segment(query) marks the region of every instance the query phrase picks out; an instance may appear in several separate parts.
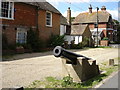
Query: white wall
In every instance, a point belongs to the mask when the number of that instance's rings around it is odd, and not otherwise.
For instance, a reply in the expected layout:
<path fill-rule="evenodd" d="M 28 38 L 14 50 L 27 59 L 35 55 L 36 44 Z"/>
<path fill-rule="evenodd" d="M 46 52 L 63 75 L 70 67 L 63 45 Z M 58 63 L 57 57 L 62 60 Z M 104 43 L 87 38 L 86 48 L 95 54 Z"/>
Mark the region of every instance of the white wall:
<path fill-rule="evenodd" d="M 60 35 L 64 35 L 66 32 L 66 26 L 64 25 L 60 25 Z"/>
<path fill-rule="evenodd" d="M 70 44 L 72 43 L 70 42 L 74 40 L 74 37 L 69 35 L 65 35 L 65 41 L 68 41 L 68 44 Z"/>
<path fill-rule="evenodd" d="M 65 41 L 68 41 L 68 44 L 71 44 L 71 40 L 72 42 L 74 39 L 75 43 L 76 44 L 77 44 L 81 42 L 82 42 L 82 36 L 76 36 L 66 35 L 65 34 L 66 32 L 66 26 L 64 25 L 60 25 L 60 35 L 65 35 L 65 37 Z"/>
<path fill-rule="evenodd" d="M 82 36 L 75 36 L 75 44 L 77 44 L 81 42 L 82 42 Z"/>
<path fill-rule="evenodd" d="M 65 41 L 68 41 L 68 44 L 71 44 L 71 40 L 72 42 L 74 39 L 75 43 L 76 44 L 77 44 L 81 42 L 82 42 L 82 36 L 74 36 L 66 35 L 65 37 Z"/>

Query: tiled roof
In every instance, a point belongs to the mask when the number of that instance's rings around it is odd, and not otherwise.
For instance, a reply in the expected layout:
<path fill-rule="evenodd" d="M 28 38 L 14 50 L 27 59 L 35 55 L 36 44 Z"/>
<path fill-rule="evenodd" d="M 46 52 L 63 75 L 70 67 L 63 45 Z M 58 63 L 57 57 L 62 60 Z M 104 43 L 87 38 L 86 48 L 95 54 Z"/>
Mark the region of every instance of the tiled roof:
<path fill-rule="evenodd" d="M 60 24 L 67 25 L 68 25 L 67 20 L 64 16 L 61 15 L 60 20 Z"/>
<path fill-rule="evenodd" d="M 31 5 L 37 6 L 40 10 L 41 9 L 49 11 L 56 13 L 61 14 L 56 8 L 49 3 L 45 1 L 43 2 L 38 1 L 40 0 L 36 0 L 36 2 L 24 2 L 20 0 L 16 0 L 16 1 L 24 3 Z"/>
<path fill-rule="evenodd" d="M 86 29 L 88 25 L 89 24 L 83 25 L 79 24 L 81 25 L 72 25 L 71 28 L 71 35 L 82 35 Z"/>
<path fill-rule="evenodd" d="M 97 20 L 97 12 L 90 13 L 88 12 L 84 12 L 86 13 L 81 13 L 74 19 L 73 23 L 95 23 Z M 99 10 L 98 15 L 99 22 L 108 22 L 109 21 L 109 17 L 112 15 L 106 11 L 100 11 Z"/>

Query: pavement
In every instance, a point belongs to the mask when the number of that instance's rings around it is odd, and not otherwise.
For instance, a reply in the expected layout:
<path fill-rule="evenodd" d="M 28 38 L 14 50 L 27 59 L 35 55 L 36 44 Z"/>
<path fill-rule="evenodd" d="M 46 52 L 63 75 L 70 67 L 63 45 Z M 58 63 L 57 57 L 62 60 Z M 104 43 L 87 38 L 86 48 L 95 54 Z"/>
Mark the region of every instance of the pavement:
<path fill-rule="evenodd" d="M 97 88 L 97 90 L 105 90 L 107 89 L 110 90 L 108 89 L 113 90 L 120 90 L 120 85 L 119 84 L 120 80 L 119 76 L 120 78 L 120 71 L 118 71 L 114 73 L 102 82 L 94 88 Z"/>
<path fill-rule="evenodd" d="M 120 44 L 109 44 L 110 47 L 115 48 L 120 48 Z"/>

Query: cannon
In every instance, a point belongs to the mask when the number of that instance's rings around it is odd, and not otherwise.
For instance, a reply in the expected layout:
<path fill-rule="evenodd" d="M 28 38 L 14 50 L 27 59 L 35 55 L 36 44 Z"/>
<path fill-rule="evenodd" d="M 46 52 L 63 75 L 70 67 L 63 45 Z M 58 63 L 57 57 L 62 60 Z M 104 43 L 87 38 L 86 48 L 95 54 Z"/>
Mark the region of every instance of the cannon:
<path fill-rule="evenodd" d="M 100 74 L 100 73 L 98 65 L 96 65 L 96 60 L 94 60 L 85 56 L 76 54 L 76 53 L 71 52 L 65 49 L 60 46 L 56 46 L 53 51 L 53 55 L 56 57 L 61 57 L 62 65 L 62 76 L 64 77 L 70 75 L 73 79 L 73 81 L 78 82 L 82 82 L 87 80 L 95 76 Z"/>
<path fill-rule="evenodd" d="M 74 64 L 78 64 L 76 62 L 78 57 L 82 57 L 86 60 L 90 60 L 91 58 L 86 57 L 82 55 L 79 55 L 75 53 L 69 51 L 65 49 L 60 46 L 56 46 L 53 51 L 53 53 L 55 57 L 59 57 L 66 58 L 68 62 L 69 63 Z"/>

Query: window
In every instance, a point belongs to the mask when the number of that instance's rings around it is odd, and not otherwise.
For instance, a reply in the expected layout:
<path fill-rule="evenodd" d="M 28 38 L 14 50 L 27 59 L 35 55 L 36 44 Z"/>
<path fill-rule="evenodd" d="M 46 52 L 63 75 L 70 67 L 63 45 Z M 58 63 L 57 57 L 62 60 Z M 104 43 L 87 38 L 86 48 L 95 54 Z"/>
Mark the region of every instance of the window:
<path fill-rule="evenodd" d="M 46 26 L 52 26 L 52 13 L 47 11 L 46 14 Z"/>
<path fill-rule="evenodd" d="M 12 2 L 0 2 L 0 17 L 8 19 L 13 19 L 14 15 L 14 3 Z"/>
<path fill-rule="evenodd" d="M 18 43 L 22 43 L 20 44 L 25 43 L 26 43 L 27 37 L 27 31 L 20 29 L 22 30 L 17 30 L 17 34 L 16 41 Z"/>

